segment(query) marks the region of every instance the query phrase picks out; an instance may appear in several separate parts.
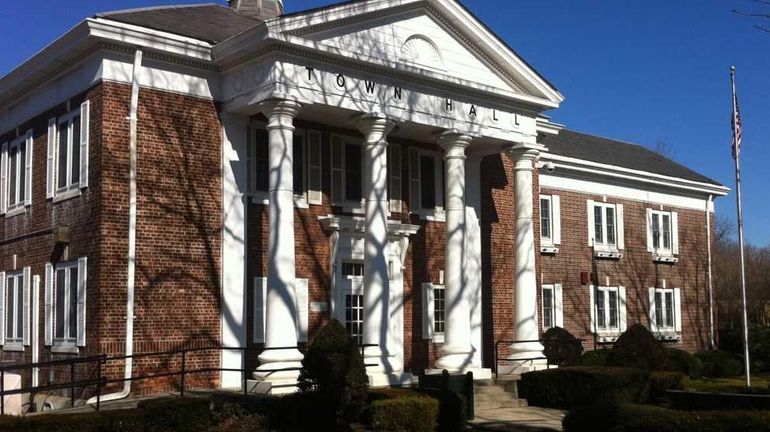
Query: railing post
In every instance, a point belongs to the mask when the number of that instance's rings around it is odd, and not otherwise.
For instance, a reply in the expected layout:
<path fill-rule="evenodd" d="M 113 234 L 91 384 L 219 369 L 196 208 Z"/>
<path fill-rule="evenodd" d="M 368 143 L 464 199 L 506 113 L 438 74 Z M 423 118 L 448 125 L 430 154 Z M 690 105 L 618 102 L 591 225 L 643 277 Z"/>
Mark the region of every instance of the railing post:
<path fill-rule="evenodd" d="M 4 370 L 0 370 L 0 415 L 5 415 L 4 409 L 5 407 L 5 370 L 3 369 Z"/>
<path fill-rule="evenodd" d="M 181 383 L 180 396 L 184 398 L 185 389 L 186 357 L 186 350 L 184 350 L 180 353 L 182 353 L 181 372 Z"/>
<path fill-rule="evenodd" d="M 70 364 L 70 399 L 71 399 L 70 403 L 71 407 L 74 407 L 75 396 L 74 379 L 74 374 L 75 376 L 74 369 L 75 363 L 73 362 L 71 363 Z"/>
<path fill-rule="evenodd" d="M 97 364 L 97 377 L 98 381 L 97 385 L 96 404 L 96 408 L 97 412 L 100 411 L 101 388 L 102 386 L 102 359 L 99 359 L 98 363 Z"/>
<path fill-rule="evenodd" d="M 248 395 L 247 380 L 247 360 L 248 350 L 244 349 L 242 357 L 242 371 L 241 369 L 242 379 L 243 389 L 244 395 Z"/>

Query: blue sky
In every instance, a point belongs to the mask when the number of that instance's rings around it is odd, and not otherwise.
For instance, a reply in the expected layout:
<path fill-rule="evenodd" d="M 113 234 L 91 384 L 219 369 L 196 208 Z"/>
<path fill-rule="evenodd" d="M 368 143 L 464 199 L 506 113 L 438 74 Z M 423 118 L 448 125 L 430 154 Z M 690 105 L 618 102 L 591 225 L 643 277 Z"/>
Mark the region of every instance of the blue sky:
<path fill-rule="evenodd" d="M 671 146 L 678 161 L 734 189 L 731 149 L 729 65 L 737 66 L 739 95 L 744 125 L 743 171 L 746 236 L 755 245 L 770 245 L 770 197 L 767 168 L 770 162 L 770 82 L 770 35 L 751 27 L 757 21 L 732 14 L 731 9 L 760 10 L 763 6 L 748 0 L 652 0 L 641 2 L 586 0 L 464 0 L 464 4 L 560 90 L 568 98 L 560 109 L 551 113 L 554 120 L 577 130 L 647 145 L 663 140 Z M 101 11 L 168 4 L 189 4 L 196 0 L 57 0 L 13 1 L 0 1 L 0 22 L 6 23 L 0 43 L 0 75 L 4 75 L 85 17 Z M 331 4 L 330 0 L 284 0 L 288 12 Z M 717 213 L 735 220 L 735 200 L 733 194 L 717 201 Z"/>

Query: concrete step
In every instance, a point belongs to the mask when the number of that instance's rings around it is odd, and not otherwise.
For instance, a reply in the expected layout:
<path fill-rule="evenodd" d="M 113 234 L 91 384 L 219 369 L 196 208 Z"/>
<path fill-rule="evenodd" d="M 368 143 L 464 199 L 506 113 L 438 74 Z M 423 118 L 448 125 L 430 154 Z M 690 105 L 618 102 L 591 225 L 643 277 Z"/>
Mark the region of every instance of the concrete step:
<path fill-rule="evenodd" d="M 527 406 L 526 400 L 518 398 L 516 392 L 508 392 L 503 385 L 484 385 L 484 386 L 475 386 L 474 405 L 477 410 L 483 410 L 505 408 L 510 408 Z"/>

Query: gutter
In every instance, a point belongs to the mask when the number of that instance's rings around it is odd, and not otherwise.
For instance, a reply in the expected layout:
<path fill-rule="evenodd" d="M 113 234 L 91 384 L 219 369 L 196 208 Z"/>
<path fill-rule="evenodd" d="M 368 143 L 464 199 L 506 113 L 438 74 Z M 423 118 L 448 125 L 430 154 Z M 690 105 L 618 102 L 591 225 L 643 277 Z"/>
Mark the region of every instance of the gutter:
<path fill-rule="evenodd" d="M 130 394 L 133 363 L 133 344 L 134 302 L 136 255 L 137 199 L 137 133 L 139 86 L 139 75 L 142 65 L 143 51 L 138 48 L 135 52 L 133 71 L 129 121 L 130 125 L 129 139 L 130 155 L 129 182 L 129 225 L 128 248 L 127 289 L 125 351 L 124 386 L 122 391 L 101 396 L 101 402 L 123 399 Z M 96 404 L 96 397 L 91 397 L 86 404 Z"/>
<path fill-rule="evenodd" d="M 709 341 L 711 350 L 716 349 L 713 298 L 712 260 L 711 233 L 710 208 L 713 202 L 713 195 L 709 195 L 705 210 L 707 238 L 707 258 L 708 256 L 707 265 L 709 302 Z"/>

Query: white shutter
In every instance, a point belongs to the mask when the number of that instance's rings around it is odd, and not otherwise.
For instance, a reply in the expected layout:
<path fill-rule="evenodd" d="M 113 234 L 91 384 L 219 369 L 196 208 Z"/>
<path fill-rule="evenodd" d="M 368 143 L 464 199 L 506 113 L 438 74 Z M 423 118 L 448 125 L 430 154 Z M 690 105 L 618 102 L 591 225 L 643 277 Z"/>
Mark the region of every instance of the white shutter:
<path fill-rule="evenodd" d="M 423 301 L 422 313 L 423 329 L 423 339 L 433 339 L 434 335 L 434 310 L 435 306 L 434 299 L 434 287 L 432 283 L 422 283 Z"/>
<path fill-rule="evenodd" d="M 595 291 L 596 287 L 593 285 L 589 285 L 589 295 L 590 317 L 590 333 L 596 333 L 596 319 L 595 312 L 596 314 L 595 295 Z"/>
<path fill-rule="evenodd" d="M 681 302 L 681 292 L 680 288 L 674 288 L 674 314 L 675 332 L 682 332 L 682 325 Z"/>
<path fill-rule="evenodd" d="M 45 319 L 44 344 L 48 346 L 52 345 L 53 337 L 54 316 L 53 299 L 53 295 L 54 273 L 52 264 L 46 262 L 45 269 L 45 278 L 44 309 Z"/>
<path fill-rule="evenodd" d="M 78 259 L 78 275 L 77 298 L 77 346 L 82 347 L 86 346 L 86 299 L 87 277 L 87 257 L 82 257 Z"/>
<path fill-rule="evenodd" d="M 552 241 L 555 246 L 561 244 L 561 223 L 560 200 L 560 196 L 556 195 L 551 196 L 552 216 Z"/>
<path fill-rule="evenodd" d="M 658 330 L 657 329 L 655 311 L 655 288 L 650 287 L 649 290 L 649 309 L 650 327 L 650 331 L 654 334 L 656 334 Z"/>
<path fill-rule="evenodd" d="M 619 311 L 619 329 L 622 334 L 627 328 L 627 303 L 626 288 L 623 286 L 618 286 L 618 293 L 619 303 L 618 307 Z"/>
<path fill-rule="evenodd" d="M 345 198 L 344 191 L 344 146 L 342 137 L 335 135 L 331 135 L 331 189 L 332 205 L 344 205 Z"/>
<path fill-rule="evenodd" d="M 253 329 L 253 343 L 264 343 L 265 339 L 265 314 L 264 305 L 266 297 L 267 281 L 267 277 L 254 277 L 254 306 Z"/>
<path fill-rule="evenodd" d="M 33 130 L 29 129 L 26 133 L 26 142 L 25 169 L 25 189 L 24 193 L 25 197 L 24 204 L 26 206 L 30 206 L 32 202 L 32 171 L 33 149 Z"/>
<path fill-rule="evenodd" d="M 322 136 L 319 131 L 311 130 L 307 132 L 308 142 L 307 146 L 308 162 L 308 204 L 315 205 L 322 205 Z"/>
<path fill-rule="evenodd" d="M 623 204 L 616 204 L 616 218 L 617 240 L 617 248 L 620 250 L 624 249 L 624 208 Z"/>
<path fill-rule="evenodd" d="M 388 149 L 388 167 L 387 171 L 389 178 L 388 191 L 388 195 L 390 199 L 389 204 L 390 211 L 394 213 L 402 213 L 402 180 L 401 157 L 401 151 L 400 146 L 393 144 L 389 144 Z"/>
<path fill-rule="evenodd" d="M 588 246 L 594 246 L 595 234 L 595 229 L 594 208 L 593 210 L 594 204 L 594 200 L 587 200 L 587 210 L 588 232 Z"/>
<path fill-rule="evenodd" d="M 409 157 L 410 163 L 409 167 L 410 185 L 410 209 L 412 213 L 418 212 L 421 208 L 421 198 L 420 193 L 421 189 L 420 178 L 420 152 L 416 149 L 410 149 Z"/>
<path fill-rule="evenodd" d="M 57 131 L 57 118 L 52 118 L 48 120 L 47 145 L 47 159 L 46 182 L 46 196 L 48 200 L 55 196 L 56 186 L 56 157 Z"/>
<path fill-rule="evenodd" d="M 672 247 L 672 254 L 677 255 L 679 254 L 679 246 L 678 241 L 679 243 L 678 222 L 678 212 L 671 212 L 671 225 Z"/>
<path fill-rule="evenodd" d="M 7 196 L 8 186 L 7 184 L 8 180 L 7 176 L 8 168 L 8 144 L 9 143 L 5 142 L 0 145 L 0 214 L 6 213 L 7 207 Z"/>
<path fill-rule="evenodd" d="M 30 346 L 30 313 L 31 297 L 30 299 L 31 291 L 31 282 L 32 276 L 30 267 L 23 267 L 23 290 L 22 294 L 23 298 L 22 319 L 22 338 L 24 346 Z"/>
<path fill-rule="evenodd" d="M 6 279 L 6 272 L 0 272 L 0 345 L 5 345 L 5 325 L 6 321 L 5 312 L 5 297 L 7 280 Z"/>
<path fill-rule="evenodd" d="M 80 188 L 88 188 L 89 145 L 89 128 L 90 106 L 90 101 L 87 100 L 81 104 L 80 131 Z"/>
<path fill-rule="evenodd" d="M 297 317 L 297 342 L 308 342 L 308 326 L 309 300 L 308 279 L 302 278 L 297 278 L 294 285 Z"/>
<path fill-rule="evenodd" d="M 646 211 L 646 228 L 647 250 L 649 252 L 654 252 L 653 231 L 652 226 L 653 228 L 653 220 L 652 222 L 653 216 L 652 209 L 648 208 Z"/>
<path fill-rule="evenodd" d="M 554 284 L 554 308 L 555 326 L 559 327 L 564 328 L 563 298 L 563 289 L 562 284 Z"/>

